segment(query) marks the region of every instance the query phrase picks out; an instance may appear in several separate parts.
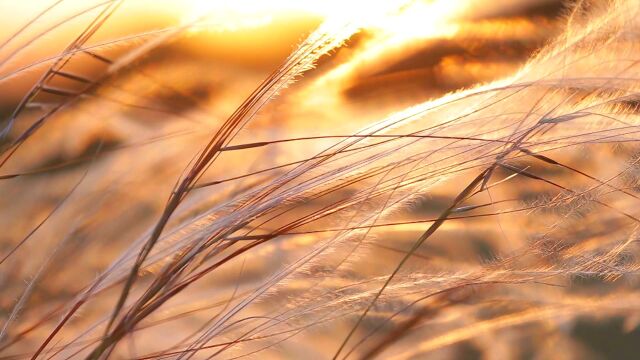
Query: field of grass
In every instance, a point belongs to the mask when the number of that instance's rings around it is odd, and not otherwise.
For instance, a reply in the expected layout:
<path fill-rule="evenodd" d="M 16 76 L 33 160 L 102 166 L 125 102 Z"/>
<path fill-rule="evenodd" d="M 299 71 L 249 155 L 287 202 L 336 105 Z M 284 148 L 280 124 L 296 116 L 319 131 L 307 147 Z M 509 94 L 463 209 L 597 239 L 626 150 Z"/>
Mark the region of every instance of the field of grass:
<path fill-rule="evenodd" d="M 38 0 L 22 3 L 0 0 L 0 19 L 7 24 L 0 33 L 0 359 L 521 359 L 636 359 L 640 350 L 640 126 L 640 4 L 637 0 L 424 0 L 370 1 Z"/>

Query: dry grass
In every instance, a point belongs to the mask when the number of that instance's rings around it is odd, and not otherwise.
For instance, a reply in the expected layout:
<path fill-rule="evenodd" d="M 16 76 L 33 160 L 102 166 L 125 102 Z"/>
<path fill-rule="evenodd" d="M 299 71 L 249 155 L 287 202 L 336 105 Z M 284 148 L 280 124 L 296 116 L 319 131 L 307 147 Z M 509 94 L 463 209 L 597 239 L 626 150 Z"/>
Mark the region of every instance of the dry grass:
<path fill-rule="evenodd" d="M 439 2 L 404 1 L 371 10 L 373 19 L 391 19 L 372 27 L 369 17 L 329 16 L 276 69 L 268 73 L 181 53 L 179 44 L 205 19 L 96 41 L 126 1 L 112 0 L 85 4 L 61 18 L 42 23 L 64 0 L 43 8 L 0 45 L 0 83 L 39 71 L 30 88 L 8 112 L 2 125 L 0 164 L 0 355 L 2 359 L 42 358 L 133 359 L 244 358 L 557 358 L 632 358 L 639 348 L 638 244 L 640 151 L 637 145 L 640 6 L 635 0 L 579 2 L 548 8 L 556 15 L 497 17 L 478 1 L 465 1 L 430 35 L 389 30 L 416 15 L 432 13 Z M 15 58 L 78 17 L 87 21 L 58 54 L 8 68 Z"/>

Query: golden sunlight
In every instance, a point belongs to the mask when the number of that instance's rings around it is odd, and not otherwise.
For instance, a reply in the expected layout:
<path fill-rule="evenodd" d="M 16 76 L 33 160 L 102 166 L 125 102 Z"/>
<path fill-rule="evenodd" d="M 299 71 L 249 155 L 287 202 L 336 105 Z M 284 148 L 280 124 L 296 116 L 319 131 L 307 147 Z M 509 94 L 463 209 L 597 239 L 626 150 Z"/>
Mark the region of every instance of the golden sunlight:
<path fill-rule="evenodd" d="M 545 359 L 638 358 L 640 333 L 640 52 L 640 0 L 0 0 L 0 355 L 0 359 L 134 360 L 173 359 Z"/>
<path fill-rule="evenodd" d="M 206 19 L 205 23 L 218 27 L 231 30 L 247 26 L 259 26 L 269 22 L 270 17 L 278 14 L 301 15 L 310 15 L 325 18 L 340 18 L 354 20 L 360 22 L 369 22 L 381 20 L 385 10 L 391 10 L 408 1 L 395 2 L 380 0 L 353 1 L 331 0 L 318 1 L 310 0 L 277 0 L 273 1 L 245 0 L 226 1 L 222 0 L 189 0 L 179 3 L 184 12 L 183 19 L 188 22 L 198 19 Z"/>

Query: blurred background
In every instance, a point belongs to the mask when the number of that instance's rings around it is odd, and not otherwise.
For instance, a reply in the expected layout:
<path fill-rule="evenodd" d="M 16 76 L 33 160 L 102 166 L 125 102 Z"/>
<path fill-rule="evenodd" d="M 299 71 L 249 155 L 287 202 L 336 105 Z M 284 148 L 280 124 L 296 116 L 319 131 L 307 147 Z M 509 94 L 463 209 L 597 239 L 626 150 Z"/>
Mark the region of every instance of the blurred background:
<path fill-rule="evenodd" d="M 177 178 L 224 120 L 273 72 L 302 41 L 326 19 L 353 19 L 362 27 L 275 98 L 236 137 L 237 144 L 297 137 L 352 133 L 388 115 L 415 104 L 514 75 L 533 55 L 561 33 L 569 9 L 559 0 L 314 1 L 276 0 L 271 1 L 125 0 L 65 63 L 63 75 L 39 83 L 49 67 L 111 1 L 0 0 L 0 126 L 11 128 L 0 140 L 4 148 L 20 141 L 20 146 L 2 158 L 0 196 L 0 289 L 0 319 L 7 321 L 28 280 L 37 278 L 39 286 L 29 295 L 18 322 L 14 319 L 0 350 L 1 358 L 24 358 L 53 328 L 53 321 L 31 330 L 46 315 L 77 294 L 155 223 Z M 514 331 L 468 334 L 436 346 L 438 350 L 412 358 L 603 358 L 609 354 L 627 356 L 640 337 L 634 323 L 617 316 L 597 322 L 580 318 L 566 328 L 547 327 L 544 313 L 539 325 L 514 325 Z M 234 263 L 194 289 L 194 293 L 173 303 L 173 310 L 187 319 L 160 325 L 152 336 L 140 337 L 118 358 L 140 358 L 156 349 L 155 344 L 190 334 L 209 319 L 206 314 L 188 315 L 211 304 L 223 304 L 227 296 L 260 283 L 284 263 L 291 262 L 322 235 L 307 234 L 292 241 L 283 240 L 258 249 L 259 260 Z M 419 255 L 430 265 L 415 267 L 436 274 L 449 266 L 457 269 L 481 267 L 524 245 L 525 239 L 508 243 L 528 221 L 514 216 L 511 226 L 472 220 L 464 225 L 450 226 Z M 238 177 L 289 162 L 308 158 L 336 142 L 328 138 L 227 154 L 203 176 L 202 183 Z M 349 276 L 364 278 L 387 273 L 423 230 L 424 225 L 407 225 L 383 230 L 375 236 L 395 241 L 390 245 L 382 241 L 370 249 L 374 261 L 359 259 L 347 270 Z M 176 215 L 175 230 L 184 221 L 275 177 L 267 174 L 196 191 Z M 348 324 L 341 323 L 267 353 L 264 357 L 327 358 L 340 342 L 332 331 L 348 331 Z M 501 300 L 471 314 L 472 299 L 459 305 L 457 315 L 445 314 L 433 321 L 443 327 L 423 330 L 429 334 L 486 319 L 528 305 Z M 398 222 L 438 215 L 462 183 L 455 182 L 434 188 L 428 197 L 389 217 Z M 112 307 L 114 291 L 110 300 L 99 300 L 69 327 L 66 340 Z M 526 181 L 498 196 L 517 196 L 526 200 L 545 192 Z M 275 297 L 279 300 L 291 298 L 310 286 L 301 280 Z M 23 142 L 21 138 L 44 114 L 60 108 Z M 146 51 L 113 74 L 110 69 L 142 47 Z M 163 261 L 142 270 L 143 280 L 149 282 Z M 321 274 L 329 269 L 315 263 L 308 272 Z M 306 210 L 325 204 L 326 199 L 301 206 Z M 272 310 L 280 303 L 266 301 L 258 306 Z M 494 335 L 506 342 L 490 347 Z M 549 297 L 562 297 L 563 293 L 551 289 Z M 84 92 L 98 78 L 101 86 Z M 347 187 L 337 197 L 356 193 Z M 468 239 L 466 243 L 453 245 L 451 239 Z M 369 330 L 380 324 L 373 320 L 365 325 Z M 420 338 L 401 343 L 407 349 Z M 30 96 L 36 84 L 42 91 Z"/>
<path fill-rule="evenodd" d="M 382 1 L 361 2 L 279 0 L 263 2 L 241 0 L 230 3 L 219 1 L 194 0 L 176 1 L 165 0 L 153 1 L 138 0 L 125 2 L 109 19 L 109 23 L 92 36 L 87 46 L 96 46 L 109 41 L 120 40 L 97 48 L 100 54 L 115 56 L 134 44 L 139 44 L 153 36 L 152 31 L 187 23 L 206 17 L 184 35 L 162 46 L 141 61 L 148 63 L 173 63 L 207 62 L 211 72 L 224 66 L 227 74 L 235 72 L 254 74 L 258 80 L 282 62 L 298 43 L 326 17 L 338 14 L 346 18 L 367 19 L 368 24 L 325 62 L 342 63 L 347 59 L 352 59 L 351 64 L 333 72 L 332 77 L 342 77 L 341 94 L 353 101 L 363 101 L 380 95 L 399 99 L 420 96 L 436 97 L 445 92 L 494 79 L 512 73 L 537 49 L 559 30 L 558 21 L 565 11 L 561 2 L 553 0 L 483 1 L 435 1 L 431 4 L 421 4 L 382 20 L 375 12 L 387 5 Z M 59 4 L 2 49 L 2 70 L 4 75 L 33 64 L 29 70 L 2 81 L 3 107 L 6 111 L 22 97 L 45 68 L 45 63 L 35 64 L 59 53 L 88 24 L 104 3 L 67 0 Z M 0 1 L 5 39 L 54 2 L 46 0 L 35 0 L 26 2 Z M 84 71 L 99 71 L 98 64 L 84 59 Z M 383 39 L 387 42 L 373 47 L 374 39 Z M 41 33 L 47 34 L 35 39 L 29 39 Z"/>

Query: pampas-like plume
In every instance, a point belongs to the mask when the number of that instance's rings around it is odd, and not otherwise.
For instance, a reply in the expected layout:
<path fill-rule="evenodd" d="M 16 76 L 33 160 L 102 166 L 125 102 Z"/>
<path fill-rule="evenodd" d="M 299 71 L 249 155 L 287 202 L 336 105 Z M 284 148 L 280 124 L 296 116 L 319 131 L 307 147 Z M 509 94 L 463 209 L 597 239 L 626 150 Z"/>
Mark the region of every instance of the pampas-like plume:
<path fill-rule="evenodd" d="M 337 95 L 353 74 L 330 72 L 332 54 L 369 25 L 359 19 L 328 18 L 246 98 L 227 94 L 241 104 L 228 114 L 211 110 L 191 94 L 176 90 L 172 77 L 182 79 L 178 69 L 155 79 L 139 60 L 189 31 L 193 23 L 121 38 L 134 48 L 113 59 L 97 51 L 120 40 L 91 45 L 89 41 L 123 1 L 102 2 L 91 24 L 60 54 L 40 61 L 54 61 L 9 117 L 3 131 L 8 140 L 0 165 L 0 192 L 17 191 L 44 179 L 50 188 L 0 202 L 12 211 L 2 211 L 2 226 L 8 229 L 1 251 L 4 322 L 0 332 L 2 358 L 210 358 L 269 357 L 370 358 L 375 356 L 409 358 L 434 352 L 455 358 L 455 345 L 466 341 L 492 357 L 518 357 L 517 349 L 530 338 L 547 336 L 571 344 L 578 357 L 584 350 L 570 332 L 584 316 L 619 317 L 636 333 L 638 297 L 633 292 L 638 271 L 637 150 L 640 6 L 636 1 L 618 0 L 605 5 L 583 1 L 572 4 L 564 32 L 529 58 L 519 71 L 503 79 L 458 90 L 435 99 L 412 97 L 413 105 L 369 121 L 370 113 L 344 99 L 330 98 L 336 108 L 318 110 L 313 101 Z M 143 80 L 187 104 L 188 110 L 161 112 L 168 125 L 149 128 L 131 121 L 137 102 L 146 98 L 140 89 L 129 90 Z M 366 120 L 334 125 L 349 132 L 295 134 L 285 116 L 295 117 L 296 111 L 277 109 L 277 103 L 298 107 L 325 120 L 361 113 Z M 101 134 L 98 148 L 68 162 L 38 166 L 41 154 L 61 146 L 76 126 L 89 143 L 93 134 Z M 100 77 L 89 79 L 66 68 L 82 52 L 106 64 Z M 45 92 L 62 100 L 26 126 L 28 106 Z M 377 16 L 403 16 L 420 1 L 408 1 L 381 7 Z M 115 119 L 97 127 L 79 125 L 79 118 L 91 112 Z M 79 93 L 51 84 L 59 76 L 83 86 Z M 356 68 L 363 58 L 342 56 L 343 68 Z M 152 101 L 136 108 L 151 111 L 168 108 Z M 207 112 L 215 121 L 192 121 L 199 112 Z M 3 44 L 17 41 L 29 23 Z M 283 119 L 264 126 L 261 116 Z M 517 326 L 509 339 L 501 331 Z M 540 340 L 539 356 L 549 355 Z M 152 38 L 137 46 L 129 40 Z M 59 201 L 48 207 L 45 196 Z M 19 74 L 0 74 L 0 81 Z M 48 14 L 44 9 L 33 22 Z M 33 275 L 26 287 L 20 282 Z"/>

